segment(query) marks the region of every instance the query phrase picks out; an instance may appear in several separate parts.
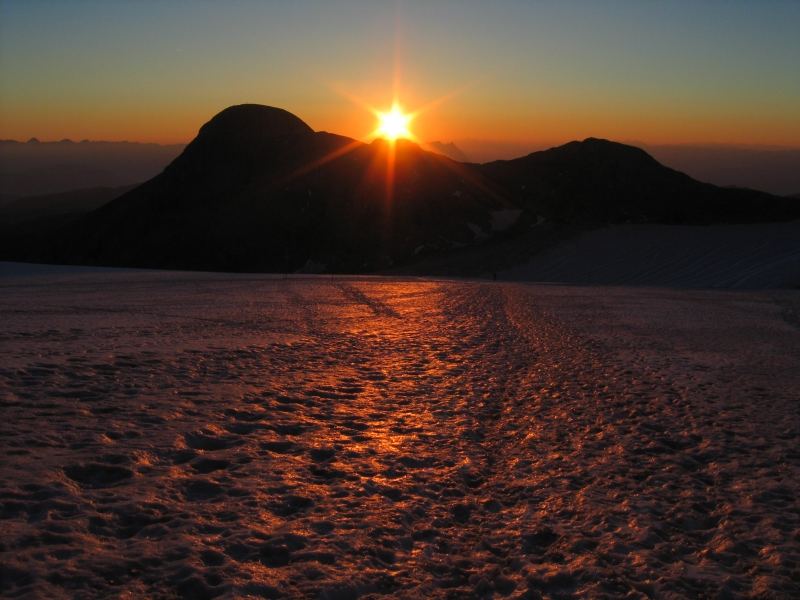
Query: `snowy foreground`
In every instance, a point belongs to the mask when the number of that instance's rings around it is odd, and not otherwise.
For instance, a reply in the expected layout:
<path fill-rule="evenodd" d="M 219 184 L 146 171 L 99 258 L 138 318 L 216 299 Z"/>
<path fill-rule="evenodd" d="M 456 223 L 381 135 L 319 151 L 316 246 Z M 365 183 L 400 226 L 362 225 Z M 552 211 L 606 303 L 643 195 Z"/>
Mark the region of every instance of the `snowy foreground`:
<path fill-rule="evenodd" d="M 769 288 L 800 289 L 800 221 L 786 223 L 692 226 L 641 224 L 618 225 L 590 231 L 564 241 L 530 258 L 528 262 L 500 272 L 501 279 L 532 281 L 554 281 L 586 284 L 643 285 L 692 288 L 764 289 Z"/>
<path fill-rule="evenodd" d="M 0 280 L 0 593 L 9 597 L 316 597 L 338 599 L 392 595 L 405 598 L 799 597 L 800 586 L 800 293 L 679 291 L 356 278 L 294 278 L 85 270 L 72 274 L 8 275 Z"/>

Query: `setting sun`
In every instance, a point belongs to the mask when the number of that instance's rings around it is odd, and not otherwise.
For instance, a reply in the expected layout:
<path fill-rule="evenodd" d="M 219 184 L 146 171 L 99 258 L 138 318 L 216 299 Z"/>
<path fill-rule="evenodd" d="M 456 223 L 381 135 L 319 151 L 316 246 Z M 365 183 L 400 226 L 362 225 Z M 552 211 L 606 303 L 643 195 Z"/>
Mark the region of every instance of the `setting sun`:
<path fill-rule="evenodd" d="M 390 111 L 377 113 L 379 124 L 377 131 L 377 135 L 393 141 L 399 138 L 411 138 L 412 134 L 408 128 L 408 125 L 412 119 L 412 115 L 404 114 L 397 103 L 394 103 Z"/>

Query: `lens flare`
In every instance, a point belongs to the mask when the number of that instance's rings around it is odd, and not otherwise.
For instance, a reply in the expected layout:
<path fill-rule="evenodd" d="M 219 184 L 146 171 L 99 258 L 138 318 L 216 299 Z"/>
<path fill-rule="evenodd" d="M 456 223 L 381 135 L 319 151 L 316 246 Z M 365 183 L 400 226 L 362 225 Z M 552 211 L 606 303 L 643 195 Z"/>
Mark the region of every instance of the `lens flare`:
<path fill-rule="evenodd" d="M 397 103 L 394 103 L 390 111 L 386 112 L 378 112 L 377 115 L 379 123 L 376 132 L 377 135 L 392 141 L 402 138 L 411 138 L 413 137 L 408 127 L 413 115 L 405 114 Z"/>

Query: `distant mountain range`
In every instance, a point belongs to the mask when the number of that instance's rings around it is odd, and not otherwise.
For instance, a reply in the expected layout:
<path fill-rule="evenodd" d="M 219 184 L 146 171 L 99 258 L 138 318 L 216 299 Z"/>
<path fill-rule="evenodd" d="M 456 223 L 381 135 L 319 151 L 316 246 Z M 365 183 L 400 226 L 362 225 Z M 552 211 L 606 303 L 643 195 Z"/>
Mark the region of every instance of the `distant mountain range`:
<path fill-rule="evenodd" d="M 142 182 L 156 175 L 183 150 L 184 144 L 166 145 L 125 142 L 71 141 L 41 142 L 33 138 L 28 141 L 0 140 L 0 204 L 8 200 L 26 196 L 52 194 L 90 188 L 123 186 Z"/>
<path fill-rule="evenodd" d="M 74 142 L 68 139 L 55 142 L 41 142 L 33 138 L 28 141 L 0 140 L 0 206 L 6 201 L 32 195 L 54 194 L 101 187 L 113 187 L 142 182 L 161 172 L 184 148 L 185 144 L 164 145 L 149 143 L 89 141 Z M 698 180 L 725 187 L 746 187 L 780 195 L 796 194 L 800 188 L 800 148 L 744 147 L 725 145 L 664 145 L 632 144 L 641 147 L 663 164 L 685 173 Z M 514 158 L 531 151 L 531 146 L 520 143 L 505 143 L 482 140 L 436 141 L 423 144 L 424 149 L 438 153 L 460 162 L 484 162 L 501 158 Z"/>
<path fill-rule="evenodd" d="M 449 142 L 433 141 L 426 145 L 426 149 L 443 155 L 460 162 L 470 162 L 469 158 L 454 142 Z"/>
<path fill-rule="evenodd" d="M 702 181 L 707 181 L 723 186 L 744 187 L 766 191 L 779 195 L 789 195 L 800 191 L 800 148 L 776 148 L 740 147 L 725 145 L 683 145 L 644 145 L 643 148 L 659 161 Z"/>
<path fill-rule="evenodd" d="M 412 265 L 425 258 L 527 234 L 545 222 L 557 227 L 587 227 L 618 222 L 695 224 L 726 222 L 780 221 L 800 218 L 800 202 L 750 190 L 721 188 L 699 182 L 660 164 L 640 148 L 592 138 L 515 159 L 477 165 L 455 161 L 404 140 L 393 145 L 381 140 L 368 144 L 326 132 L 315 132 L 299 118 L 283 110 L 259 105 L 240 105 L 225 109 L 202 127 L 198 135 L 163 172 L 90 213 L 67 222 L 43 224 L 35 234 L 8 235 L 0 250 L 5 258 L 87 264 L 213 270 L 290 272 L 299 271 L 356 272 L 381 270 L 394 265 Z"/>
<path fill-rule="evenodd" d="M 134 188 L 134 184 L 117 187 L 101 187 L 81 189 L 58 193 L 29 196 L 13 199 L 0 203 L 0 228 L 11 226 L 16 227 L 30 223 L 39 226 L 43 220 L 52 221 L 74 219 L 84 214 L 92 211 L 106 204 Z"/>

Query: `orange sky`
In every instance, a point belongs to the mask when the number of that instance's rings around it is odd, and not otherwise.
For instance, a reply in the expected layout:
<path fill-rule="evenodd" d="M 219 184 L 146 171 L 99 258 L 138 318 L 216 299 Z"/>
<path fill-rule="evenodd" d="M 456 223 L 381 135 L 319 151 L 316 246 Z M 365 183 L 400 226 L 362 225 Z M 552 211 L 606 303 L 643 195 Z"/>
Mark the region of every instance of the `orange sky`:
<path fill-rule="evenodd" d="M 412 110 L 445 95 L 447 99 L 419 116 L 411 127 L 421 141 L 470 139 L 540 145 L 593 136 L 648 143 L 719 143 L 800 146 L 800 42 L 795 29 L 800 20 L 799 3 L 672 3 L 668 6 L 636 2 L 548 4 L 445 2 L 435 4 L 347 2 L 337 4 L 308 2 L 286 7 L 244 2 L 225 5 L 181 2 L 48 4 L 4 1 L 0 8 L 0 138 L 88 139 L 187 142 L 204 122 L 227 105 L 250 102 L 279 106 L 297 114 L 314 128 L 362 138 L 375 128 L 374 115 L 346 96 L 355 97 L 381 110 L 391 106 L 396 73 L 400 103 Z"/>

